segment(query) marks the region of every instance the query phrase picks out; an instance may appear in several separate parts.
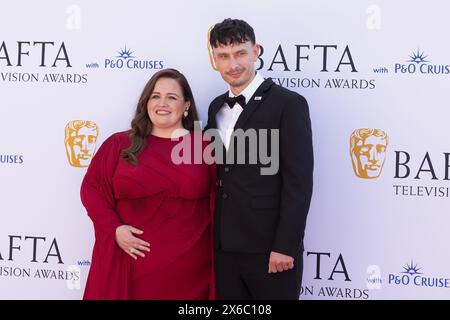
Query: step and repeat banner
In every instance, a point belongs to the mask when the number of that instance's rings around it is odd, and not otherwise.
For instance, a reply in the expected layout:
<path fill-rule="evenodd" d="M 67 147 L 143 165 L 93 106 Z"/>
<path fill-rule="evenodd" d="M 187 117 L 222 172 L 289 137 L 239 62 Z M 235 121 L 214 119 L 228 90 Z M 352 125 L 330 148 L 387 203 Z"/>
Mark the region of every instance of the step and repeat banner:
<path fill-rule="evenodd" d="M 309 103 L 312 121 L 315 158 L 314 192 L 306 230 L 303 281 L 300 299 L 450 299 L 450 148 L 449 139 L 450 45 L 444 36 L 450 25 L 447 15 L 450 7 L 446 1 L 429 1 L 425 7 L 420 1 L 317 0 L 209 1 L 43 1 L 4 2 L 0 12 L 0 299 L 81 299 L 91 261 L 94 230 L 79 197 L 80 184 L 94 153 L 109 135 L 128 128 L 142 89 L 154 72 L 167 67 L 176 68 L 186 75 L 192 87 L 202 120 L 205 125 L 209 102 L 228 88 L 212 67 L 207 46 L 208 28 L 227 17 L 244 19 L 255 28 L 257 42 L 263 47 L 256 67 L 265 78 L 270 77 L 278 84 L 304 95 Z"/>

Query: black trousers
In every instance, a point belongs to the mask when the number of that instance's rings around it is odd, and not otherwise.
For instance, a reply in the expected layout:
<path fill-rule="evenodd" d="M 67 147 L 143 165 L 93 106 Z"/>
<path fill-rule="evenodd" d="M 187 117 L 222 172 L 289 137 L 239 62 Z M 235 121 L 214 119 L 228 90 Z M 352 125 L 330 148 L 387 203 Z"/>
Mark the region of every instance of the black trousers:
<path fill-rule="evenodd" d="M 299 252 L 298 256 L 294 258 L 294 268 L 286 271 L 275 273 L 268 273 L 269 253 L 263 254 L 226 252 L 220 249 L 215 249 L 215 264 L 216 286 L 219 299 L 230 300 L 298 300 L 299 298 L 302 277 L 303 265 L 302 253 Z"/>

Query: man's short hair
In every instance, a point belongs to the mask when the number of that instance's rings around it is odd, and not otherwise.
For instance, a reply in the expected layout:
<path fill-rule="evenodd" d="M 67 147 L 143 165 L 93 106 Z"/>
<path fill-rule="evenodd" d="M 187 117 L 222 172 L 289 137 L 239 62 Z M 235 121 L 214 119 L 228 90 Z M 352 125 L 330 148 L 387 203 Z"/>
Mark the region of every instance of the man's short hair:
<path fill-rule="evenodd" d="M 254 45 L 256 43 L 254 30 L 248 23 L 243 20 L 227 18 L 221 22 L 214 25 L 210 33 L 210 39 L 209 39 L 211 47 L 215 47 L 216 48 L 220 45 L 240 44 L 249 41 Z"/>

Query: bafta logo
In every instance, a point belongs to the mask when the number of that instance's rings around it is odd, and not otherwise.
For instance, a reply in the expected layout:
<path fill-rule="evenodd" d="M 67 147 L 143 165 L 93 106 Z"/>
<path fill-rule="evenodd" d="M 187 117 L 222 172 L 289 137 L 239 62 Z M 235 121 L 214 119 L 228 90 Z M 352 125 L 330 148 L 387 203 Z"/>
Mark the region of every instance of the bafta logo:
<path fill-rule="evenodd" d="M 383 130 L 366 128 L 360 128 L 362 129 L 357 129 L 351 134 L 350 141 L 350 152 L 354 173 L 359 177 L 365 179 L 371 179 L 378 178 L 382 171 L 386 156 L 386 151 L 389 139 L 387 134 Z"/>
<path fill-rule="evenodd" d="M 212 49 L 212 48 L 209 41 L 210 37 L 210 34 L 214 26 L 212 26 L 208 29 L 207 36 L 207 44 L 208 54 L 211 66 L 213 70 L 218 71 L 218 70 L 214 62 L 213 54 Z"/>
<path fill-rule="evenodd" d="M 69 122 L 68 122 L 65 128 L 65 147 L 68 160 L 71 166 L 76 167 L 88 167 L 90 162 L 96 151 L 96 143 L 99 132 L 97 124 L 91 121 L 79 120 L 74 120 Z"/>

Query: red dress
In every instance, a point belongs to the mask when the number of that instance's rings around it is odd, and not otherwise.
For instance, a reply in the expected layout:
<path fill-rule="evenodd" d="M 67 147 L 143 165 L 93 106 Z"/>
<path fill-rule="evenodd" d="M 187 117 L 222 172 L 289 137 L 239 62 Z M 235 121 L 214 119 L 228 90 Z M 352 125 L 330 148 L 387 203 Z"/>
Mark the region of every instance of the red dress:
<path fill-rule="evenodd" d="M 214 293 L 212 225 L 213 204 L 215 184 L 214 165 L 203 164 L 174 164 L 171 158 L 172 148 L 179 142 L 150 135 L 146 138 L 148 144 L 138 157 L 139 162 L 137 166 L 130 165 L 121 158 L 120 152 L 131 144 L 127 133 L 116 133 L 107 139 L 98 150 L 87 171 L 81 187 L 81 196 L 82 202 L 94 224 L 95 240 L 91 266 L 84 294 L 85 299 L 214 299 Z M 136 236 L 150 243 L 151 251 L 135 260 L 122 250 L 115 241 L 115 229 L 122 224 L 131 225 L 145 232 Z M 194 133 L 182 137 L 194 145 Z M 206 146 L 202 142 L 200 152 Z"/>

